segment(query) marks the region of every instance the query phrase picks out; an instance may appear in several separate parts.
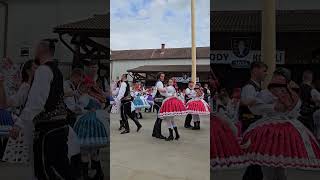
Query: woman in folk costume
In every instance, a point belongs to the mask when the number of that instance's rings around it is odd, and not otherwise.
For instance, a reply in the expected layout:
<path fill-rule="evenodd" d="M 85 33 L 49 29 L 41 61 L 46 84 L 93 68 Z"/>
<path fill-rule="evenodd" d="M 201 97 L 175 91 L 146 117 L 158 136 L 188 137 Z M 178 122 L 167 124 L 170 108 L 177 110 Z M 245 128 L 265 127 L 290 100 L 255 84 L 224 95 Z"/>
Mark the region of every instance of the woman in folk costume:
<path fill-rule="evenodd" d="M 263 166 L 263 172 L 265 179 L 270 180 L 287 179 L 285 169 L 290 168 L 320 169 L 320 147 L 315 137 L 297 118 L 299 113 L 301 102 L 297 94 L 288 86 L 291 78 L 290 70 L 279 68 L 274 73 L 271 81 L 267 89 L 260 92 L 257 97 L 253 106 L 250 107 L 253 113 L 264 116 L 262 118 L 251 125 L 244 133 L 243 142 L 248 145 L 245 149 L 247 156 L 247 160 L 249 163 Z"/>
<path fill-rule="evenodd" d="M 169 87 L 168 85 L 165 89 L 166 89 L 166 96 L 165 94 L 166 99 L 164 100 L 162 105 L 159 111 L 159 117 L 164 119 L 164 120 L 167 124 L 169 131 L 170 134 L 168 138 L 166 138 L 166 141 L 171 141 L 174 139 L 173 134 L 173 130 L 174 130 L 176 135 L 175 139 L 178 140 L 180 137 L 177 127 L 175 123 L 174 118 L 175 116 L 179 116 L 186 115 L 187 111 L 185 107 L 184 102 L 180 100 L 177 96 L 175 88 L 173 86 L 173 81 L 171 78 L 168 82 Z"/>
<path fill-rule="evenodd" d="M 26 127 L 16 140 L 9 138 L 2 159 L 8 162 L 17 162 L 26 163 L 30 161 L 29 152 L 29 145 L 32 141 L 32 127 Z M 32 82 L 33 76 L 36 66 L 31 59 L 23 64 L 21 72 L 22 82 L 18 91 L 10 96 L 6 97 L 5 108 L 16 108 L 21 110 L 26 102 L 30 87 Z M 7 116 L 11 119 L 12 123 L 16 120 L 17 116 L 14 114 L 7 111 Z M 11 129 L 12 125 L 6 124 L 9 125 Z M 2 115 L 1 119 L 4 117 Z"/>
<path fill-rule="evenodd" d="M 120 87 L 121 81 L 116 81 L 118 82 L 114 82 L 111 87 L 112 87 L 111 92 L 112 90 L 112 96 L 114 100 L 112 104 L 111 113 L 119 113 L 120 109 L 121 102 L 115 101 L 120 89 Z"/>
<path fill-rule="evenodd" d="M 103 179 L 103 174 L 99 157 L 99 149 L 100 149 L 108 145 L 109 140 L 109 136 L 106 127 L 110 127 L 105 124 L 107 121 L 107 112 L 102 109 L 102 104 L 98 100 L 88 94 L 89 90 L 95 83 L 90 79 L 85 79 L 82 85 L 80 86 L 81 96 L 79 100 L 79 105 L 84 115 L 80 115 L 74 126 L 74 130 L 78 136 L 80 142 L 81 152 L 82 170 L 81 172 L 83 177 L 86 179 L 93 176 L 98 179 Z M 89 162 L 91 162 L 91 168 L 89 172 Z"/>
<path fill-rule="evenodd" d="M 237 137 L 239 133 L 238 129 L 231 119 L 228 118 L 225 111 L 215 112 L 211 108 L 210 123 L 210 161 L 211 169 L 216 170 L 220 169 L 237 168 L 241 168 L 246 166 L 245 161 L 245 155 L 240 145 L 239 141 Z M 219 85 L 218 81 L 214 78 L 214 83 L 210 83 L 210 87 L 211 93 L 215 93 L 215 91 L 219 89 Z"/>
<path fill-rule="evenodd" d="M 0 67 L 0 73 L 2 73 L 5 78 L 4 81 L 4 86 L 6 94 L 7 98 L 8 97 L 16 93 L 20 85 L 21 80 L 20 80 L 21 78 L 19 65 L 16 64 L 12 62 L 13 61 L 9 58 L 5 58 L 3 61 L 3 62 Z"/>
<path fill-rule="evenodd" d="M 199 85 L 196 85 L 194 89 L 196 92 L 196 97 L 195 97 L 191 100 L 187 102 L 186 106 L 188 113 L 188 114 L 192 114 L 192 119 L 194 123 L 194 127 L 191 129 L 196 130 L 200 130 L 200 115 L 209 115 L 210 113 L 210 108 L 208 104 L 204 101 L 204 94 L 202 90 L 200 89 Z"/>
<path fill-rule="evenodd" d="M 10 58 L 5 58 L 2 63 L 0 67 L 0 71 L 2 78 L 1 83 L 3 90 L 2 88 L 5 97 L 2 98 L 4 104 L 6 102 L 4 98 L 7 97 L 14 95 L 17 91 L 19 87 L 20 83 L 20 72 L 18 66 L 12 62 Z M 9 128 L 14 124 L 11 113 L 7 108 L 8 107 L 2 106 L 4 107 L 0 107 L 0 135 L 7 135 Z M 2 155 L 2 150 L 3 152 L 4 148 L 8 138 L 4 137 L 2 139 L 1 137 L 0 148 L 0 155 Z"/>
<path fill-rule="evenodd" d="M 241 141 L 242 137 L 241 130 L 241 123 L 239 119 L 239 112 L 240 102 L 241 92 L 241 88 L 235 88 L 233 91 L 231 98 L 227 107 L 227 115 L 230 120 L 234 123 L 237 128 L 238 132 L 237 136 L 239 141 Z"/>
<path fill-rule="evenodd" d="M 154 95 L 153 90 L 154 89 L 150 88 L 146 90 L 145 100 L 147 101 L 150 106 L 150 108 L 148 108 L 148 112 L 151 112 L 152 108 L 154 104 L 154 97 L 155 93 Z"/>
<path fill-rule="evenodd" d="M 142 95 L 142 92 L 141 85 L 137 83 L 134 88 L 133 96 L 134 98 L 133 103 L 136 110 L 136 115 L 138 119 L 142 119 L 141 109 L 144 108 L 150 108 L 150 104 L 146 101 Z"/>
<path fill-rule="evenodd" d="M 313 102 L 315 102 L 317 109 L 313 114 L 313 117 L 315 125 L 315 132 L 314 132 L 316 137 L 319 143 L 320 141 L 320 80 L 316 80 L 315 83 L 315 87 L 316 88 L 312 89 L 311 94 Z"/>

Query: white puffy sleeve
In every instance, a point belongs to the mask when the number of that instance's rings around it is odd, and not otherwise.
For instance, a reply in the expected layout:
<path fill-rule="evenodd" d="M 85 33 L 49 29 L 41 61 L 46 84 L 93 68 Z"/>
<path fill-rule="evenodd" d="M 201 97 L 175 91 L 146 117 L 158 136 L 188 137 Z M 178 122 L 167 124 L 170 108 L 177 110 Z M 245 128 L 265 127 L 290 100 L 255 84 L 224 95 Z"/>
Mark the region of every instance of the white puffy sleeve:
<path fill-rule="evenodd" d="M 275 105 L 275 103 L 274 103 L 276 99 L 271 93 L 271 92 L 267 90 L 264 90 L 259 93 L 258 94 L 255 99 L 256 100 L 256 104 L 252 106 L 249 107 L 250 110 L 253 114 L 258 115 L 266 115 L 275 113 L 274 107 Z"/>
<path fill-rule="evenodd" d="M 16 94 L 12 95 L 13 96 L 8 97 L 7 102 L 8 100 L 7 104 L 11 107 L 18 107 L 24 105 L 25 101 L 26 102 L 28 95 L 30 87 L 30 85 L 26 83 L 22 83 L 20 87 Z"/>
<path fill-rule="evenodd" d="M 36 115 L 37 115 L 43 110 L 50 92 L 50 86 L 53 79 L 53 74 L 51 70 L 48 66 L 44 65 L 40 65 L 36 71 L 34 76 L 34 80 L 29 92 L 27 101 L 26 105 L 21 114 L 19 118 L 21 118 L 14 124 L 20 127 L 24 127 L 25 123 L 30 124 L 28 123 L 32 123 L 32 121 Z"/>

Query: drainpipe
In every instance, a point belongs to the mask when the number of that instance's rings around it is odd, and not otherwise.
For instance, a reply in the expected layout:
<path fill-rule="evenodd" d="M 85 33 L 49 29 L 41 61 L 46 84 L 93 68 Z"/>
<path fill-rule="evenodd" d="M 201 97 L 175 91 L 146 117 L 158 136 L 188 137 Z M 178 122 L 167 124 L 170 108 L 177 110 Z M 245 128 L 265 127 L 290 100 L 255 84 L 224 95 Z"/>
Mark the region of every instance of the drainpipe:
<path fill-rule="evenodd" d="M 5 9 L 5 22 L 4 24 L 5 28 L 3 36 L 4 38 L 4 45 L 3 54 L 5 58 L 7 54 L 6 55 L 7 51 L 7 42 L 8 26 L 8 3 L 3 1 L 0 1 L 0 5 L 3 5 Z"/>

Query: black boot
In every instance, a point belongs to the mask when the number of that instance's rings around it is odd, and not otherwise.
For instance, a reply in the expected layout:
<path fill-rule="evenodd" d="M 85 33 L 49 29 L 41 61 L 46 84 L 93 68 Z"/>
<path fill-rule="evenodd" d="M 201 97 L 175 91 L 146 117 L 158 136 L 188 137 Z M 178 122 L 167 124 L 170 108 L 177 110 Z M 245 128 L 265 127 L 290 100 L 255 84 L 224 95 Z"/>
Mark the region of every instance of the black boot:
<path fill-rule="evenodd" d="M 133 120 L 137 127 L 137 132 L 139 132 L 139 131 L 142 127 L 142 126 L 138 120 L 137 119 L 133 119 Z"/>
<path fill-rule="evenodd" d="M 185 128 L 193 128 L 191 125 L 192 117 L 191 113 L 190 115 L 189 113 L 186 117 L 184 125 Z"/>
<path fill-rule="evenodd" d="M 120 119 L 120 124 L 119 131 L 121 131 L 124 127 L 123 121 L 121 120 Z"/>
<path fill-rule="evenodd" d="M 174 127 L 174 130 L 176 135 L 175 140 L 178 140 L 180 137 L 180 135 L 179 135 L 177 127 Z"/>
<path fill-rule="evenodd" d="M 125 130 L 120 133 L 121 134 L 125 134 L 130 133 L 130 130 Z"/>
<path fill-rule="evenodd" d="M 92 161 L 92 169 L 96 170 L 96 174 L 93 179 L 94 180 L 104 180 L 104 175 L 102 170 L 101 163 L 100 161 L 96 161 L 92 160 L 91 163 Z"/>
<path fill-rule="evenodd" d="M 170 134 L 168 138 L 166 138 L 166 141 L 172 141 L 174 139 L 173 134 L 173 129 L 169 128 L 169 132 Z"/>
<path fill-rule="evenodd" d="M 197 126 L 198 124 L 197 129 L 200 130 L 200 121 L 198 121 L 198 122 Z"/>
<path fill-rule="evenodd" d="M 81 162 L 81 176 L 83 179 L 84 180 L 88 180 L 89 178 L 88 174 L 89 166 L 88 168 L 89 164 L 88 162 Z"/>
<path fill-rule="evenodd" d="M 193 126 L 192 130 L 197 130 L 197 122 L 194 122 L 194 128 Z"/>
<path fill-rule="evenodd" d="M 142 114 L 143 113 L 139 112 L 139 119 L 140 119 L 144 118 L 142 116 Z"/>

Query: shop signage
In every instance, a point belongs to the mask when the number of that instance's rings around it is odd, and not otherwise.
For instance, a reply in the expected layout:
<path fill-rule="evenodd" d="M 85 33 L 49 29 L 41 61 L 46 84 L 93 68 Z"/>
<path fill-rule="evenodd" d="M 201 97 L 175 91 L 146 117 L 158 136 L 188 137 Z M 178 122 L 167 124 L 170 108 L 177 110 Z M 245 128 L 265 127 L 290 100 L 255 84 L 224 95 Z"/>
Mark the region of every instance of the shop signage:
<path fill-rule="evenodd" d="M 174 77 L 172 78 L 176 80 L 176 82 L 183 83 L 187 83 L 193 79 L 190 77 L 182 76 L 184 77 Z M 196 82 L 199 82 L 199 77 L 197 77 L 196 80 Z"/>
<path fill-rule="evenodd" d="M 261 51 L 256 50 L 252 50 L 248 52 L 244 53 L 240 56 L 238 54 L 231 50 L 215 50 L 210 52 L 210 59 L 212 64 L 229 64 L 233 67 L 238 68 L 245 68 L 249 67 L 252 62 L 261 61 Z M 277 51 L 276 54 L 276 64 L 284 64 L 285 62 L 285 52 L 283 51 Z M 244 56 L 242 55 L 247 54 Z"/>

